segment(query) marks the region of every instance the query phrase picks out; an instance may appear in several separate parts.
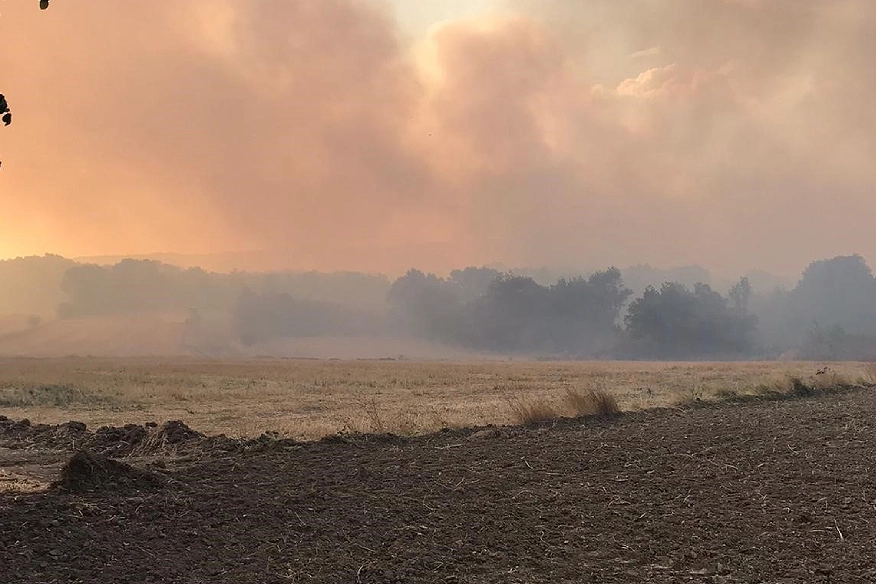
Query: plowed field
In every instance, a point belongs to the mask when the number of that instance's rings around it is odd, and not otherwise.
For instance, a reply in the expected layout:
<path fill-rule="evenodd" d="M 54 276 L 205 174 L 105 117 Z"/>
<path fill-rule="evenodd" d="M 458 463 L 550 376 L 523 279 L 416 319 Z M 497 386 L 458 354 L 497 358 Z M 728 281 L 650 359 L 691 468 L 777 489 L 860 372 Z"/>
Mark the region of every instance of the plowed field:
<path fill-rule="evenodd" d="M 67 427 L 36 432 L 8 422 L 0 432 L 0 461 L 7 465 L 46 465 L 68 459 L 77 446 L 72 434 L 98 454 L 109 454 L 159 479 L 151 482 L 94 484 L 80 492 L 56 487 L 41 492 L 0 494 L 0 582 L 130 582 L 329 583 L 700 582 L 733 583 L 876 582 L 876 392 L 864 390 L 810 399 L 760 401 L 638 412 L 611 419 L 574 419 L 538 427 L 447 431 L 406 440 L 389 436 L 345 436 L 314 442 L 220 440 L 182 431 L 177 441 L 150 427 L 132 444 L 131 432 L 120 432 L 117 441 Z"/>

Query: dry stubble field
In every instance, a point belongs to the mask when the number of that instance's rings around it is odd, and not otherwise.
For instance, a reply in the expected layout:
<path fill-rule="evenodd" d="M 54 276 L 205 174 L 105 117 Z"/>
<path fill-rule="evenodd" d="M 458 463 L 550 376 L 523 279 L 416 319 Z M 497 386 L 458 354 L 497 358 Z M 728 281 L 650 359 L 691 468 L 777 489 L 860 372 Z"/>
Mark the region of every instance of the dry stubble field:
<path fill-rule="evenodd" d="M 99 426 L 179 420 L 205 433 L 254 438 L 266 431 L 297 439 L 311 439 L 346 431 L 414 435 L 449 428 L 521 422 L 515 412 L 521 404 L 549 404 L 560 415 L 574 415 L 565 399 L 569 391 L 603 390 L 616 398 L 622 410 L 633 411 L 725 396 L 754 394 L 783 389 L 793 376 L 817 383 L 874 381 L 873 365 L 858 363 L 827 364 L 804 362 L 693 363 L 488 361 L 456 362 L 288 360 L 97 359 L 91 358 L 23 359 L 0 359 L 0 413 L 12 419 L 28 418 L 35 423 L 57 424 L 77 419 L 93 429 Z M 828 366 L 828 374 L 814 375 Z"/>

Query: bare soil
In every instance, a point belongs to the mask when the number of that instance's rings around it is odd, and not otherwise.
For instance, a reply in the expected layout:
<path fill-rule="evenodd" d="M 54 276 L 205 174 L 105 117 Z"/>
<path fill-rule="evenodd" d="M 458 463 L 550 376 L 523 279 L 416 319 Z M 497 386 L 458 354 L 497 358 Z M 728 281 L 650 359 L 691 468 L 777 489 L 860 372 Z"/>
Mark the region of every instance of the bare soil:
<path fill-rule="evenodd" d="M 174 425 L 182 441 L 156 440 L 164 426 L 120 432 L 116 445 L 79 426 L 28 431 L 7 420 L 0 427 L 0 465 L 24 459 L 66 461 L 84 445 L 100 469 L 108 457 L 125 457 L 105 475 L 85 473 L 91 487 L 76 492 L 55 486 L 37 493 L 0 493 L 0 582 L 167 583 L 183 582 L 286 583 L 291 582 L 362 583 L 699 582 L 732 583 L 876 582 L 876 439 L 876 391 L 865 390 L 815 398 L 778 401 L 758 400 L 690 408 L 643 411 L 612 418 L 565 420 L 537 427 L 447 431 L 415 438 L 350 435 L 304 443 L 264 438 L 246 441 L 214 440 Z M 135 469 L 153 478 L 112 486 Z"/>

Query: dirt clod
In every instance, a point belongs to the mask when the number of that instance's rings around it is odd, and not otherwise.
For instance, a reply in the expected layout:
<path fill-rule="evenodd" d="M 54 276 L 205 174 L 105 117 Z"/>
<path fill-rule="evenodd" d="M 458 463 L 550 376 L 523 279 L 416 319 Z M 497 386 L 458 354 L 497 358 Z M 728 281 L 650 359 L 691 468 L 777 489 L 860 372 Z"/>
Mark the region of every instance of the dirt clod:
<path fill-rule="evenodd" d="M 162 426 L 158 432 L 158 436 L 167 444 L 178 444 L 178 443 L 201 439 L 204 435 L 191 429 L 184 423 L 180 421 L 168 421 Z"/>
<path fill-rule="evenodd" d="M 70 421 L 61 425 L 62 428 L 66 428 L 69 432 L 74 433 L 81 433 L 86 432 L 87 428 L 86 424 L 78 421 Z"/>

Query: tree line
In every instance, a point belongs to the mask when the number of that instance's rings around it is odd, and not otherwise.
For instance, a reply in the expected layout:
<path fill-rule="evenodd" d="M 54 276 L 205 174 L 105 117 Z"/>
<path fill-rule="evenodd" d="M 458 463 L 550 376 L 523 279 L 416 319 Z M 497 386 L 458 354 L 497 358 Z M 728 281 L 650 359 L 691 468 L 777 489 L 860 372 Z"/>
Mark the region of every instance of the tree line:
<path fill-rule="evenodd" d="M 397 325 L 413 334 L 478 350 L 585 358 L 623 357 L 682 358 L 713 356 L 736 358 L 749 354 L 754 348 L 754 333 L 757 320 L 740 301 L 732 302 L 701 282 L 691 289 L 680 283 L 665 283 L 659 289 L 648 286 L 642 295 L 628 303 L 633 292 L 624 285 L 620 270 L 613 268 L 593 273 L 587 278 L 560 279 L 551 285 L 540 285 L 531 278 L 495 272 L 488 281 L 483 270 L 470 269 L 466 271 L 455 271 L 447 280 L 413 269 L 393 283 L 388 296 L 392 318 Z M 737 296 L 749 286 L 744 278 L 735 288 Z"/>
<path fill-rule="evenodd" d="M 548 279 L 546 270 L 532 270 L 525 275 L 478 266 L 453 271 L 446 278 L 413 269 L 393 281 L 380 274 L 342 273 L 214 273 L 197 268 L 185 269 L 151 260 L 124 260 L 114 265 L 81 264 L 57 255 L 0 261 L 0 313 L 38 314 L 44 322 L 52 317 L 71 319 L 150 312 L 183 313 L 191 323 L 220 320 L 229 324 L 240 342 L 253 344 L 291 337 L 394 335 L 411 336 L 479 351 L 572 358 L 725 359 L 751 358 L 876 359 L 876 279 L 861 255 L 843 256 L 811 263 L 794 287 L 755 288 L 745 276 L 723 292 L 704 282 L 664 281 L 646 285 L 642 273 L 658 278 L 667 274 L 638 267 L 631 270 L 638 293 L 625 283 L 625 271 L 609 268 L 583 276 Z M 687 269 L 682 275 L 707 279 L 708 272 Z"/>

